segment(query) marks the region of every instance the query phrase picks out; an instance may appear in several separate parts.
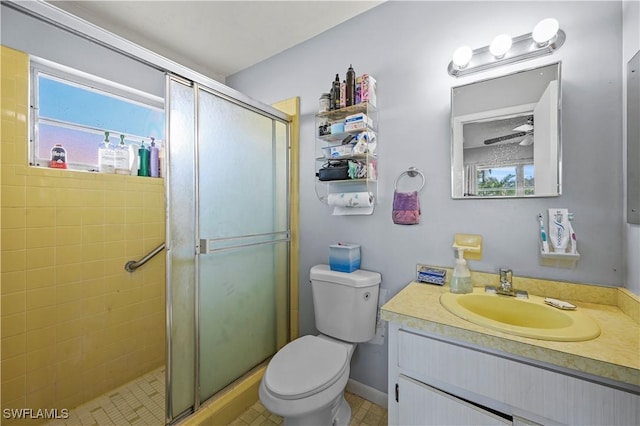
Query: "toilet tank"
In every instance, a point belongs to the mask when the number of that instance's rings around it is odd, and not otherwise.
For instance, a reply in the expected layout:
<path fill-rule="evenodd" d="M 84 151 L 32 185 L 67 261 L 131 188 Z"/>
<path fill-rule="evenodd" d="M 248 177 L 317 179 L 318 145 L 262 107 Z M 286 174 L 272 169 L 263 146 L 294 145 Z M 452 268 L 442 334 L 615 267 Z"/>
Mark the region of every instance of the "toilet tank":
<path fill-rule="evenodd" d="M 321 333 L 344 341 L 358 343 L 370 340 L 375 334 L 379 287 L 381 280 L 381 273 L 362 270 L 347 273 L 330 270 L 329 265 L 317 265 L 311 268 L 310 274 L 315 314 L 316 327 Z"/>

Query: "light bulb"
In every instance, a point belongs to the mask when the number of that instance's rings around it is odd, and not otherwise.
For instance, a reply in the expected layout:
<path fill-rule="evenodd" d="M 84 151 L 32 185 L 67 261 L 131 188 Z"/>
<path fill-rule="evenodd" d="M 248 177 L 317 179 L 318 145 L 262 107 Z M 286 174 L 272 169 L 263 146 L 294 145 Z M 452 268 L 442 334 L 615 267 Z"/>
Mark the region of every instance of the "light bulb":
<path fill-rule="evenodd" d="M 512 39 L 510 35 L 506 34 L 502 34 L 495 37 L 490 44 L 489 49 L 492 55 L 498 59 L 503 57 L 511 47 L 512 43 Z"/>
<path fill-rule="evenodd" d="M 559 29 L 559 24 L 557 20 L 553 18 L 546 18 L 539 22 L 534 28 L 532 33 L 532 37 L 538 45 L 543 45 L 549 42 L 557 33 Z"/>
<path fill-rule="evenodd" d="M 453 56 L 453 64 L 460 68 L 464 68 L 470 61 L 472 57 L 472 49 L 468 46 L 461 46 L 454 51 Z"/>

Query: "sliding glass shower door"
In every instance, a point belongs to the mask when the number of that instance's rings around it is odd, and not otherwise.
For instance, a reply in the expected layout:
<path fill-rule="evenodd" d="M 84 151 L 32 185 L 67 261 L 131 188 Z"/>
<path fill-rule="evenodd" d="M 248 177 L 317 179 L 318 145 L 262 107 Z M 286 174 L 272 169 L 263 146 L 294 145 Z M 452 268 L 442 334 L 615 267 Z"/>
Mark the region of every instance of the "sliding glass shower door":
<path fill-rule="evenodd" d="M 201 89 L 198 95 L 199 223 L 201 242 L 199 270 L 200 399 L 205 400 L 275 353 L 279 343 L 286 340 L 288 258 L 288 230 L 287 197 L 288 169 L 286 124 L 279 122 Z"/>
<path fill-rule="evenodd" d="M 192 100 L 191 110 L 176 115 L 176 125 L 192 119 L 192 131 L 180 126 L 180 134 L 173 134 L 173 121 L 170 116 L 170 153 L 169 201 L 171 241 L 177 243 L 168 250 L 180 255 L 174 258 L 170 253 L 173 321 L 170 340 L 170 375 L 174 383 L 171 402 L 174 415 L 194 407 L 217 393 L 271 356 L 286 343 L 288 331 L 289 236 L 288 155 L 288 123 L 282 119 L 198 85 L 187 86 L 182 80 L 173 79 L 170 83 L 172 95 L 186 96 L 185 104 Z M 189 347 L 188 339 L 173 334 L 184 332 L 193 322 L 193 347 Z M 175 143 L 173 137 L 186 143 L 192 133 L 193 149 Z M 190 157 L 190 164 L 173 164 L 174 158 Z M 191 390 L 185 374 L 192 370 Z M 193 308 L 193 320 L 187 319 L 189 305 Z M 174 323 L 181 315 L 187 327 Z M 171 202 L 171 193 L 175 194 L 180 206 Z M 184 280 L 193 282 L 192 291 Z M 190 247 L 192 254 L 191 260 L 186 258 Z M 193 238 L 184 238 L 183 231 Z"/>

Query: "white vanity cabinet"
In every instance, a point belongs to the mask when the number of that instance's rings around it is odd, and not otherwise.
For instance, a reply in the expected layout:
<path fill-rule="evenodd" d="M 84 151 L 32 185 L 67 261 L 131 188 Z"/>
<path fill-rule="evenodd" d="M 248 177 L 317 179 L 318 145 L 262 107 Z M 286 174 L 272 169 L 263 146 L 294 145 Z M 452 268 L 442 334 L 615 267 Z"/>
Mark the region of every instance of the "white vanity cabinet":
<path fill-rule="evenodd" d="M 531 359 L 519 358 L 494 350 L 459 342 L 394 323 L 389 323 L 389 424 L 407 425 L 514 424 L 518 425 L 553 424 L 580 425 L 640 425 L 640 397 L 638 393 L 613 383 L 598 382 L 596 377 L 581 378 L 549 365 L 543 365 Z"/>
<path fill-rule="evenodd" d="M 398 389 L 402 389 L 402 396 L 398 402 L 398 424 L 403 425 L 495 425 L 513 424 L 509 420 L 482 408 L 437 389 L 400 374 L 397 381 Z"/>

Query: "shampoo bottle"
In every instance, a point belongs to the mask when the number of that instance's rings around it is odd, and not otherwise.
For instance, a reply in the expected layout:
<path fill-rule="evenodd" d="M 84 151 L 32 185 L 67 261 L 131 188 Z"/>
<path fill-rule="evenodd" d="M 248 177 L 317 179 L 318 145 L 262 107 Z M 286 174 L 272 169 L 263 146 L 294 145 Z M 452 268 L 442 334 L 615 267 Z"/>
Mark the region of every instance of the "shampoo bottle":
<path fill-rule="evenodd" d="M 149 167 L 150 171 L 150 177 L 159 177 L 159 150 L 155 143 L 153 136 L 151 139 L 150 156 L 150 163 Z"/>
<path fill-rule="evenodd" d="M 139 163 L 138 176 L 150 176 L 149 169 L 150 152 L 144 144 L 143 141 L 138 151 L 138 158 L 139 156 L 138 163 Z"/>
<path fill-rule="evenodd" d="M 458 254 L 450 285 L 450 291 L 453 293 L 463 294 L 473 292 L 473 287 L 471 279 L 470 271 L 464 258 L 464 250 L 459 248 L 458 249 Z"/>
<path fill-rule="evenodd" d="M 129 144 L 129 160 L 130 176 L 137 176 L 138 174 L 139 163 L 139 159 L 138 155 L 139 145 L 134 143 Z"/>

